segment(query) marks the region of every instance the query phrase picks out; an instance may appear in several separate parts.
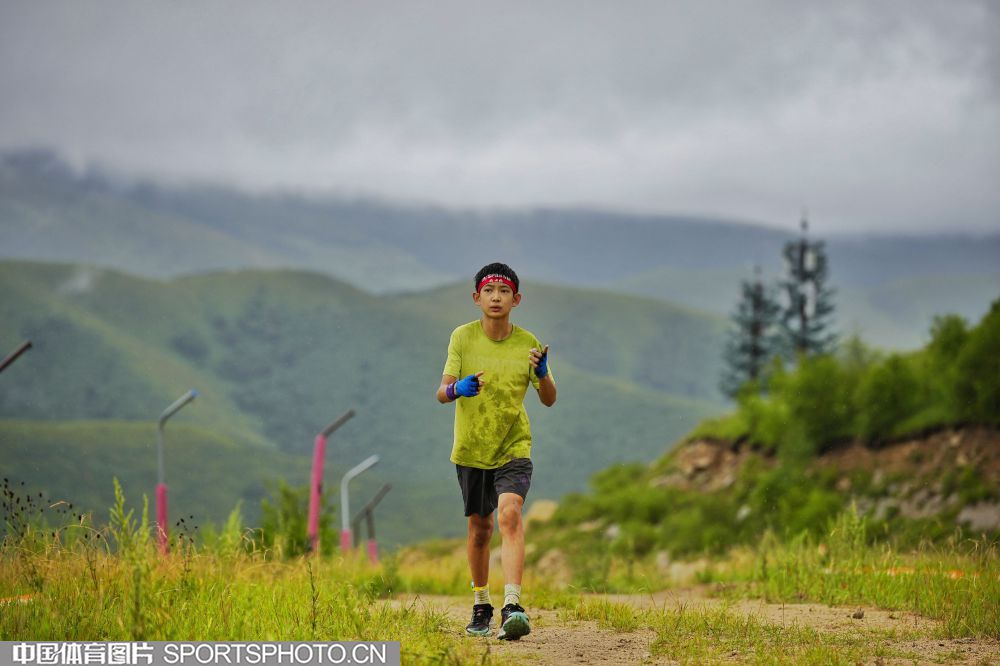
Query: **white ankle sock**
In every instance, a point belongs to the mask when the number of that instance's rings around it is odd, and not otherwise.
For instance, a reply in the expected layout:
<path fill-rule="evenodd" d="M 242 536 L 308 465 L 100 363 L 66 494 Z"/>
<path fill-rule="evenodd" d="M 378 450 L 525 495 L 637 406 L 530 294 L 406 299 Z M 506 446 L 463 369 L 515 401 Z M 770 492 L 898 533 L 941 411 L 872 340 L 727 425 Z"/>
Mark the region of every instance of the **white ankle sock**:
<path fill-rule="evenodd" d="M 474 604 L 490 604 L 491 602 L 488 584 L 477 588 L 473 582 L 474 600 Z"/>
<path fill-rule="evenodd" d="M 504 605 L 513 604 L 520 605 L 521 585 L 515 584 L 505 584 L 504 593 Z"/>

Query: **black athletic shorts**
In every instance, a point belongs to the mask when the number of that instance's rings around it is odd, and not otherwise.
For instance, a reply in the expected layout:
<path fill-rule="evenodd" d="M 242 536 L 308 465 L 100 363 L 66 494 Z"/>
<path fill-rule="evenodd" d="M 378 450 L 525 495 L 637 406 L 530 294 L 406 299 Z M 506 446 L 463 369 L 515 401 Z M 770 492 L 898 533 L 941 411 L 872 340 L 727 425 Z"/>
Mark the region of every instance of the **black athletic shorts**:
<path fill-rule="evenodd" d="M 462 492 L 466 516 L 470 516 L 474 513 L 484 517 L 488 516 L 497 508 L 499 493 L 514 493 L 525 499 L 529 489 L 533 468 L 531 460 L 527 458 L 516 458 L 498 468 L 492 469 L 483 469 L 456 465 L 458 479 Z"/>

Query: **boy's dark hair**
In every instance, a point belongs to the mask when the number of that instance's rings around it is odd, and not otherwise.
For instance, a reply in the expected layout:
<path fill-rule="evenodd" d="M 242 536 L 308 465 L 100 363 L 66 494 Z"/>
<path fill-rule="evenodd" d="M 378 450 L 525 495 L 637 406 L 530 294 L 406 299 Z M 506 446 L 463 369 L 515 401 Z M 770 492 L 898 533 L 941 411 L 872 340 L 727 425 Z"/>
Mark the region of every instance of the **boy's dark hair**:
<path fill-rule="evenodd" d="M 514 285 L 514 290 L 516 294 L 519 290 L 519 280 L 517 274 L 508 265 L 501 263 L 495 262 L 485 266 L 478 271 L 474 279 L 474 288 L 478 291 L 480 282 L 488 275 L 500 275 L 510 280 Z"/>

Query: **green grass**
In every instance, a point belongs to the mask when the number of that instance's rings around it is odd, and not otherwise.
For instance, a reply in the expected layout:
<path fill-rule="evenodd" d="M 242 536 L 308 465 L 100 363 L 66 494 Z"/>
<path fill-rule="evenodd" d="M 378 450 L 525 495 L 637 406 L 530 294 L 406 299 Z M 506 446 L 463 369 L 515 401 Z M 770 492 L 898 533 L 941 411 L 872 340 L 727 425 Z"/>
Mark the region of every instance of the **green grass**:
<path fill-rule="evenodd" d="M 203 553 L 182 549 L 164 560 L 151 553 L 112 556 L 97 549 L 63 549 L 50 546 L 35 550 L 4 547 L 0 572 L 0 597 L 29 593 L 31 601 L 7 605 L 0 617 L 0 630 L 7 640 L 198 640 L 247 641 L 270 640 L 324 641 L 345 640 L 400 640 L 404 663 L 527 663 L 517 656 L 500 658 L 489 653 L 490 645 L 464 638 L 453 620 L 424 606 L 387 601 L 386 571 L 355 559 L 336 558 L 279 562 L 258 555 Z M 560 622 L 594 621 L 601 630 L 617 633 L 653 630 L 652 653 L 688 664 L 738 657 L 758 663 L 854 663 L 878 656 L 908 656 L 882 644 L 900 637 L 892 632 L 865 631 L 844 635 L 791 626 L 780 626 L 727 609 L 637 609 L 621 603 L 564 593 L 558 615 Z"/>
<path fill-rule="evenodd" d="M 941 638 L 1000 638 L 1000 541 L 984 537 L 976 539 L 953 538 L 938 544 L 927 543 L 913 549 L 897 549 L 885 542 L 871 541 L 865 520 L 852 511 L 843 512 L 819 538 L 804 534 L 783 541 L 769 531 L 750 547 L 738 547 L 712 560 L 697 577 L 700 583 L 713 583 L 722 597 L 763 599 L 772 603 L 800 603 L 808 601 L 837 606 L 861 605 L 908 612 L 941 621 Z M 579 595 L 593 591 L 643 595 L 676 585 L 648 558 L 629 558 L 608 554 L 602 571 L 593 574 L 602 585 L 558 588 L 529 561 L 525 576 L 525 589 L 532 590 L 532 602 L 542 608 L 557 608 L 566 619 L 595 620 L 602 626 L 630 632 L 634 624 L 624 606 Z M 461 541 L 452 541 L 449 548 L 438 542 L 429 554 L 416 547 L 405 550 L 400 559 L 408 563 L 398 569 L 402 585 L 414 591 L 441 594 L 462 594 L 467 588 L 467 566 Z M 502 576 L 493 570 L 490 590 L 498 594 L 502 588 Z"/>
<path fill-rule="evenodd" d="M 639 609 L 626 603 L 613 602 L 603 598 L 581 598 L 575 606 L 560 611 L 559 618 L 565 621 L 595 621 L 600 628 L 618 633 L 651 630 L 656 634 L 651 646 L 651 654 L 684 663 L 702 663 L 706 661 L 731 660 L 756 663 L 790 663 L 853 664 L 880 657 L 911 657 L 916 656 L 887 643 L 918 637 L 919 633 L 860 628 L 849 632 L 822 632 L 795 624 L 777 624 L 766 621 L 755 615 L 736 611 L 724 606 L 690 608 L 682 603 L 670 608 Z"/>
<path fill-rule="evenodd" d="M 440 613 L 392 602 L 384 598 L 393 591 L 387 584 L 384 571 L 356 558 L 300 559 L 284 562 L 268 559 L 264 553 L 205 553 L 182 547 L 165 559 L 152 552 L 151 542 L 130 553 L 114 555 L 82 538 L 61 546 L 34 536 L 13 545 L 8 539 L 0 553 L 0 599 L 29 593 L 28 602 L 6 604 L 0 616 L 0 634 L 7 640 L 153 640 L 282 641 L 400 640 L 404 660 L 437 663 L 496 663 L 483 644 L 464 641 L 459 631 Z"/>
<path fill-rule="evenodd" d="M 583 598 L 578 601 L 575 607 L 560 610 L 559 617 L 564 620 L 591 620 L 596 621 L 599 627 L 612 630 L 616 632 L 632 632 L 645 624 L 642 616 L 647 614 L 639 612 L 627 604 L 611 602 L 605 599 Z"/>
<path fill-rule="evenodd" d="M 1000 542 L 983 537 L 979 539 L 954 539 L 944 544 L 927 544 L 915 550 L 900 552 L 885 544 L 867 545 L 865 519 L 847 511 L 839 519 L 825 539 L 819 540 L 805 535 L 784 543 L 769 537 L 764 538 L 754 550 L 732 557 L 726 566 L 705 575 L 702 580 L 735 584 L 720 586 L 720 592 L 727 596 L 762 598 L 770 602 L 790 602 L 813 601 L 831 605 L 864 604 L 884 609 L 909 611 L 943 622 L 943 637 L 971 637 L 1000 639 Z"/>
<path fill-rule="evenodd" d="M 657 636 L 652 648 L 652 653 L 683 663 L 702 663 L 706 661 L 735 660 L 760 664 L 847 664 L 866 663 L 879 657 L 914 658 L 918 656 L 887 645 L 888 641 L 898 640 L 903 636 L 895 631 L 859 630 L 851 633 L 822 631 L 796 625 L 781 625 L 767 622 L 755 616 L 734 612 L 724 607 L 693 610 L 681 607 L 676 609 L 645 613 L 644 621 L 655 629 Z"/>
<path fill-rule="evenodd" d="M 463 638 L 460 623 L 420 603 L 392 600 L 399 592 L 436 592 L 467 599 L 468 590 L 455 580 L 467 572 L 460 541 L 434 542 L 425 552 L 413 547 L 375 568 L 360 557 L 275 559 L 274 554 L 228 538 L 198 546 L 184 534 L 165 558 L 155 552 L 146 512 L 139 518 L 126 508 L 119 493 L 109 526 L 97 530 L 73 516 L 55 529 L 29 525 L 16 536 L 12 531 L 0 546 L 0 599 L 29 594 L 26 603 L 5 603 L 0 618 L 0 634 L 8 640 L 295 640 L 299 641 L 400 640 L 404 663 L 532 663 L 530 653 L 494 655 L 490 644 Z M 590 621 L 609 636 L 642 632 L 653 656 L 683 663 L 721 662 L 851 664 L 884 658 L 903 659 L 928 658 L 907 649 L 906 642 L 933 637 L 924 630 L 854 627 L 834 631 L 772 621 L 734 608 L 728 601 L 641 607 L 549 584 L 529 569 L 525 584 L 530 609 L 554 609 L 563 631 Z M 717 563 L 713 579 L 732 581 L 725 588 L 732 595 L 801 601 L 805 598 L 828 603 L 899 604 L 903 608 L 934 617 L 928 598 L 950 599 L 952 608 L 963 607 L 962 616 L 944 617 L 942 636 L 996 637 L 996 585 L 960 587 L 962 581 L 939 575 L 943 583 L 916 596 L 907 592 L 915 583 L 926 589 L 931 578 L 898 575 L 886 581 L 870 574 L 889 561 L 864 544 L 857 525 L 844 521 L 823 550 L 803 543 L 777 544 L 766 538 L 755 558 L 738 554 Z M 950 552 L 936 551 L 890 560 L 938 575 L 954 566 L 979 567 L 979 582 L 997 573 L 995 548 L 967 551 L 956 545 Z M 503 582 L 495 575 L 490 587 L 498 588 Z M 834 590 L 835 596 L 823 597 L 823 589 Z"/>

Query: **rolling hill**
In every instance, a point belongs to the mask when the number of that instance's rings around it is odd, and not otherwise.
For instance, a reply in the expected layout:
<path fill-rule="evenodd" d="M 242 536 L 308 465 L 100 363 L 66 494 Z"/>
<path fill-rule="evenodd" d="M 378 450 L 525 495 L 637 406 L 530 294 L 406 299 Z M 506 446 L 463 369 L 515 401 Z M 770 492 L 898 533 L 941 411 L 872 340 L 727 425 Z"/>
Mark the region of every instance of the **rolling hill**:
<path fill-rule="evenodd" d="M 331 439 L 326 484 L 333 489 L 342 472 L 373 452 L 383 460 L 356 489 L 360 499 L 386 480 L 395 488 L 383 504 L 381 533 L 391 543 L 459 531 L 450 463 L 451 410 L 433 400 L 450 329 L 475 317 L 467 287 L 451 286 L 424 293 L 375 296 L 323 275 L 296 271 L 233 271 L 158 281 L 81 265 L 5 262 L 0 264 L 0 342 L 10 348 L 29 337 L 36 346 L 0 376 L 0 473 L 44 485 L 38 489 L 84 503 L 106 501 L 115 475 L 133 495 L 152 490 L 153 421 L 167 404 L 192 386 L 202 394 L 169 425 L 187 443 L 167 459 L 171 490 L 203 509 L 188 512 L 218 523 L 241 498 L 252 521 L 266 480 L 281 477 L 303 485 L 315 432 L 349 407 L 359 414 Z M 651 459 L 700 420 L 723 408 L 714 387 L 723 322 L 720 318 L 650 300 L 590 290 L 532 284 L 515 318 L 550 343 L 561 399 L 551 411 L 529 401 L 538 471 L 533 497 L 555 497 L 583 487 L 591 472 L 618 461 Z M 240 483 L 204 474 L 209 459 L 227 469 Z M 82 478 L 68 460 L 97 460 Z"/>

